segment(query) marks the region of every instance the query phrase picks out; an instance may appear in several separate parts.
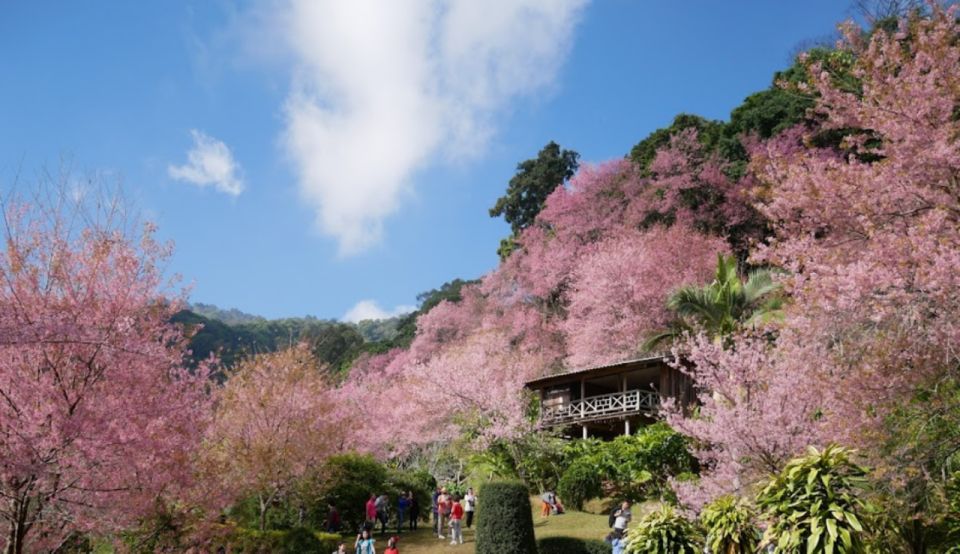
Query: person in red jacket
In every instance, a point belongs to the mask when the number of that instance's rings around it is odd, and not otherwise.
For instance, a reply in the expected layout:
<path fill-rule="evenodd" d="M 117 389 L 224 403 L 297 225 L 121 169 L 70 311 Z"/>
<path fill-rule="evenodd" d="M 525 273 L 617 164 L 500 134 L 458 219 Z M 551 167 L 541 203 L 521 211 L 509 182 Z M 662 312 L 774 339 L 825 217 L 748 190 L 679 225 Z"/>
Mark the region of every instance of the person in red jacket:
<path fill-rule="evenodd" d="M 451 537 L 452 539 L 450 545 L 459 544 L 463 544 L 463 539 L 461 523 L 464 515 L 464 509 L 460 501 L 459 496 L 454 496 L 450 514 Z"/>
<path fill-rule="evenodd" d="M 399 554 L 399 551 L 397 547 L 397 543 L 400 537 L 394 536 L 388 540 L 386 551 L 385 549 L 384 554 Z"/>
<path fill-rule="evenodd" d="M 372 492 L 365 506 L 365 523 L 364 528 L 372 531 L 375 526 L 377 517 L 376 500 L 377 496 Z"/>

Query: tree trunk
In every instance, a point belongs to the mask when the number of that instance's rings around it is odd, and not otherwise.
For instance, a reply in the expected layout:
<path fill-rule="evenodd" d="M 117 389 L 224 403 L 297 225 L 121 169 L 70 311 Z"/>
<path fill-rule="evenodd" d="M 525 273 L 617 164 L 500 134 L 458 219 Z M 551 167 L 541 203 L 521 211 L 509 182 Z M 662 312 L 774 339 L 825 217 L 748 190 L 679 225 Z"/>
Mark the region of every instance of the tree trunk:
<path fill-rule="evenodd" d="M 29 508 L 29 498 L 14 500 L 14 506 L 15 520 L 10 526 L 7 544 L 5 551 L 6 554 L 22 554 L 25 546 L 25 538 L 29 527 L 26 521 Z"/>
<path fill-rule="evenodd" d="M 259 527 L 260 531 L 265 531 L 266 521 L 266 514 L 269 506 L 269 502 L 261 495 L 258 495 L 259 507 Z"/>
<path fill-rule="evenodd" d="M 913 554 L 926 554 L 927 552 L 925 537 L 925 530 L 923 525 L 919 518 L 914 518 L 912 525 L 913 529 L 912 533 L 911 546 Z"/>

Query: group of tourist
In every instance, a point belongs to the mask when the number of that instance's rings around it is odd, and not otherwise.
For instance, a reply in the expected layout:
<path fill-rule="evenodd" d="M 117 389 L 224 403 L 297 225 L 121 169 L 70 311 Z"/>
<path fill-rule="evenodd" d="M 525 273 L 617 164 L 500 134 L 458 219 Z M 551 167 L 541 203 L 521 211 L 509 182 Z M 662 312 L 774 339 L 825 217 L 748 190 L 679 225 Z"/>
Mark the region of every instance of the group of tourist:
<path fill-rule="evenodd" d="M 439 539 L 445 539 L 445 529 L 450 528 L 451 545 L 463 544 L 463 527 L 472 527 L 478 499 L 471 487 L 463 497 L 449 493 L 445 487 L 437 487 L 432 496 L 433 531 Z M 381 526 L 381 534 L 385 534 L 389 515 L 389 497 L 385 494 L 378 495 L 371 493 L 364 507 L 365 521 L 354 543 L 354 554 L 376 554 L 373 534 L 378 521 Z M 612 554 L 623 554 L 626 544 L 626 530 L 632 518 L 630 501 L 623 501 L 609 515 L 610 532 L 604 540 L 612 547 Z M 420 512 L 419 505 L 415 495 L 410 491 L 399 496 L 397 503 L 397 533 L 401 534 L 404 522 L 408 522 L 409 530 L 416 530 Z M 564 513 L 563 504 L 553 490 L 547 490 L 541 496 L 543 517 Z M 330 503 L 326 529 L 331 533 L 339 533 L 341 529 L 341 518 L 335 505 Z M 392 536 L 388 540 L 384 554 L 399 554 L 398 546 L 399 536 Z M 346 554 L 346 543 L 340 543 L 336 554 Z"/>
<path fill-rule="evenodd" d="M 432 496 L 432 511 L 434 518 L 434 530 L 440 540 L 445 539 L 444 531 L 449 525 L 451 536 L 450 545 L 463 544 L 463 524 L 465 519 L 466 528 L 471 528 L 478 498 L 470 487 L 462 499 L 458 494 L 448 494 L 446 487 L 437 487 Z"/>
<path fill-rule="evenodd" d="M 463 525 L 470 529 L 473 522 L 477 501 L 477 497 L 471 487 L 463 497 L 449 493 L 445 487 L 437 487 L 432 497 L 433 531 L 441 539 L 445 539 L 445 528 L 450 527 L 451 545 L 463 544 Z M 390 515 L 390 503 L 388 495 L 371 493 L 364 506 L 364 523 L 354 542 L 354 554 L 376 554 L 374 532 L 378 522 L 381 528 L 381 534 L 385 534 Z M 397 533 L 401 535 L 405 521 L 411 531 L 417 530 L 420 516 L 420 508 L 415 494 L 411 491 L 399 496 L 396 506 L 397 526 Z M 330 533 L 340 533 L 343 522 L 336 507 L 332 502 L 328 507 L 326 530 Z M 392 536 L 388 540 L 384 554 L 399 554 L 398 546 L 399 536 Z M 347 553 L 346 543 L 340 543 L 335 554 Z"/>
<path fill-rule="evenodd" d="M 376 554 L 375 545 L 375 540 L 372 535 L 372 531 L 365 528 L 357 536 L 354 545 L 354 554 Z M 398 535 L 388 538 L 387 547 L 383 554 L 399 554 L 398 545 L 399 539 Z M 346 554 L 346 543 L 340 542 L 337 550 L 332 554 Z"/>
<path fill-rule="evenodd" d="M 379 521 L 381 528 L 381 534 L 385 534 L 390 517 L 390 501 L 388 495 L 384 494 L 378 495 L 371 493 L 364 507 L 365 520 L 364 529 L 368 529 L 372 534 Z M 417 530 L 420 513 L 420 507 L 416 495 L 411 491 L 399 495 L 396 508 L 397 534 L 402 533 L 405 521 L 408 525 L 410 531 Z"/>

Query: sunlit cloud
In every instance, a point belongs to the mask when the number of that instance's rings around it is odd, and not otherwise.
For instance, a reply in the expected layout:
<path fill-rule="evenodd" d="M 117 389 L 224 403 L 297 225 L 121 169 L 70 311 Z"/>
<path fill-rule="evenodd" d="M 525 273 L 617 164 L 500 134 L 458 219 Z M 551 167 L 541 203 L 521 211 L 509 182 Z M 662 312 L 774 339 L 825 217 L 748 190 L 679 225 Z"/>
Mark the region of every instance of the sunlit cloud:
<path fill-rule="evenodd" d="M 192 184 L 202 188 L 212 186 L 218 191 L 234 196 L 239 195 L 244 189 L 244 184 L 240 176 L 241 170 L 232 153 L 225 143 L 196 130 L 190 130 L 194 143 L 193 148 L 188 151 L 186 164 L 179 166 L 172 165 L 168 166 L 168 174 L 172 179 Z"/>
<path fill-rule="evenodd" d="M 315 212 L 319 229 L 337 240 L 342 254 L 358 253 L 381 240 L 385 220 L 398 211 L 405 194 L 413 190 L 416 171 L 439 161 L 480 156 L 496 130 L 498 118 L 513 100 L 549 89 L 569 50 L 571 37 L 585 0 L 502 0 L 479 2 L 443 0 L 290 0 L 253 7 L 245 48 L 271 51 L 263 56 L 291 65 L 291 87 L 283 107 L 284 127 L 281 143 L 295 169 L 301 194 Z M 276 56 L 276 42 L 285 40 L 288 55 Z M 276 40 L 265 39 L 263 29 L 270 29 Z"/>
<path fill-rule="evenodd" d="M 412 312 L 418 309 L 414 306 L 406 305 L 400 305 L 388 310 L 381 308 L 376 301 L 367 299 L 357 302 L 341 319 L 347 322 L 356 323 L 366 320 L 378 320 L 387 319 Z"/>

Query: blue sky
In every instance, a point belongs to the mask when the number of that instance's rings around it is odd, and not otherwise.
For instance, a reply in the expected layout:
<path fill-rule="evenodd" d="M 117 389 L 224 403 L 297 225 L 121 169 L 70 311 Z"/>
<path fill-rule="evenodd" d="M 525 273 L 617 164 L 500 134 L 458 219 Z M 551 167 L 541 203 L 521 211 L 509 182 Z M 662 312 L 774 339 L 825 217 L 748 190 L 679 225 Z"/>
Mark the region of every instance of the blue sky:
<path fill-rule="evenodd" d="M 5 4 L 0 25 L 0 188 L 8 189 L 18 171 L 25 183 L 66 158 L 78 174 L 96 171 L 123 182 L 128 197 L 177 247 L 168 267 L 192 286 L 191 299 L 273 317 L 303 315 L 340 318 L 364 301 L 352 314 L 387 313 L 415 303 L 416 294 L 457 277 L 474 278 L 496 267 L 496 246 L 509 227 L 486 214 L 522 159 L 532 157 L 550 139 L 579 152 L 587 163 L 623 156 L 633 144 L 683 111 L 721 119 L 748 94 L 768 86 L 773 72 L 786 66 L 799 43 L 829 36 L 850 11 L 844 1 L 773 2 L 519 0 L 515 2 L 319 2 L 266 0 L 239 4 L 215 2 L 25 2 Z"/>

